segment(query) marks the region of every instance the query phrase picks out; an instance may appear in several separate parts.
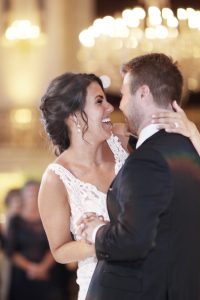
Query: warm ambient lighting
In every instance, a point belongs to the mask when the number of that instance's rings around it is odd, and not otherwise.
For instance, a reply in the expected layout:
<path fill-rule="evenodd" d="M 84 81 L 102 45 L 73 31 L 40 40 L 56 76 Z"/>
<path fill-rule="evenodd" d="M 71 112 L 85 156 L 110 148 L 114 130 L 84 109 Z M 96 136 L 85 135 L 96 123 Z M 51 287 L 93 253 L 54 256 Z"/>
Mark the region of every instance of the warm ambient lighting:
<path fill-rule="evenodd" d="M 111 85 L 111 81 L 110 77 L 106 75 L 102 75 L 101 77 L 100 75 L 100 78 L 102 82 L 103 86 L 105 89 L 109 87 Z"/>
<path fill-rule="evenodd" d="M 119 67 L 122 62 L 126 61 L 135 56 L 150 52 L 163 52 L 171 56 L 178 61 L 185 78 L 185 87 L 194 90 L 200 90 L 200 78 L 199 74 L 200 64 L 200 10 L 195 10 L 192 8 L 179 8 L 175 14 L 169 7 L 158 8 L 157 6 L 148 6 L 146 10 L 141 7 L 128 8 L 115 17 L 111 16 L 106 16 L 95 20 L 91 26 L 81 32 L 79 36 L 81 47 L 77 57 L 81 63 L 83 70 L 87 72 L 95 72 L 100 75 L 107 74 L 112 80 L 112 89 L 118 91 L 120 84 Z"/>
<path fill-rule="evenodd" d="M 135 37 L 139 40 L 145 36 L 151 39 L 152 37 L 148 37 L 145 33 L 148 28 L 154 33 L 154 39 L 174 38 L 181 34 L 186 28 L 183 26 L 182 21 L 186 21 L 188 29 L 191 28 L 200 30 L 200 11 L 195 10 L 191 8 L 184 9 L 180 7 L 177 11 L 177 16 L 174 16 L 173 11 L 169 8 L 163 8 L 161 11 L 158 7 L 152 6 L 148 8 L 147 14 L 144 9 L 140 7 L 136 7 L 132 9 L 125 9 L 122 13 L 121 17 L 115 18 L 110 16 L 106 16 L 101 19 L 96 19 L 90 27 L 82 31 L 79 36 L 80 42 L 86 47 L 92 47 L 98 42 L 98 38 L 102 37 L 119 38 L 129 38 L 135 34 Z M 173 33 L 176 32 L 176 35 Z M 140 33 L 138 36 L 138 32 Z"/>
<path fill-rule="evenodd" d="M 18 124 L 24 125 L 27 124 L 31 123 L 32 119 L 32 113 L 30 109 L 24 108 L 20 108 L 22 109 L 17 109 L 12 111 L 11 115 L 11 119 L 13 123 Z"/>
<path fill-rule="evenodd" d="M 11 40 L 20 40 L 35 39 L 39 38 L 40 34 L 40 30 L 39 26 L 37 26 L 31 23 L 31 21 L 27 20 L 16 20 L 8 27 L 5 33 L 5 35 L 6 39 Z"/>

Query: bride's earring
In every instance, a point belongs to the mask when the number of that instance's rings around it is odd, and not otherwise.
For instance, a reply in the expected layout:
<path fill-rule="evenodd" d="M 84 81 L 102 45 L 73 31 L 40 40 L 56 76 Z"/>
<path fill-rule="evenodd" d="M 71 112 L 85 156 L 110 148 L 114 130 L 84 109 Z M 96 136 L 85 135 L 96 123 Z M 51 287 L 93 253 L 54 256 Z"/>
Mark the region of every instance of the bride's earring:
<path fill-rule="evenodd" d="M 77 126 L 77 133 L 81 133 L 81 127 L 78 121 Z"/>
<path fill-rule="evenodd" d="M 77 131 L 77 133 L 81 133 L 81 127 L 78 120 L 76 115 L 74 115 L 73 118 L 76 125 Z"/>

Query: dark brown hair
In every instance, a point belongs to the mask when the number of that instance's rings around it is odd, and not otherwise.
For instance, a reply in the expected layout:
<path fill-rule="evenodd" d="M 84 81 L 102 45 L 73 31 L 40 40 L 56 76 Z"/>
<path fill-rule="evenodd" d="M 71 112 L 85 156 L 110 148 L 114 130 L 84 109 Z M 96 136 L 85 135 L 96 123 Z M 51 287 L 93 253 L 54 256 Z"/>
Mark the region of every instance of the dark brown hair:
<path fill-rule="evenodd" d="M 177 66 L 177 63 L 175 62 L 169 57 L 164 54 L 160 53 L 152 53 L 137 57 L 124 64 L 121 69 L 122 74 L 130 73 L 132 75 L 130 88 L 133 95 L 141 85 L 146 85 L 149 87 L 152 94 L 155 102 L 158 106 L 165 107 L 175 99 L 180 105 L 181 100 L 183 81 L 182 75 Z"/>
<path fill-rule="evenodd" d="M 85 126 L 83 130 L 83 134 L 88 128 L 88 118 L 84 110 L 85 105 L 86 101 L 87 91 L 88 86 L 93 82 L 97 82 L 104 91 L 103 85 L 100 79 L 96 75 L 92 74 L 78 73 L 80 74 L 70 73 L 65 73 L 60 76 L 56 77 L 50 84 L 41 100 L 40 109 L 42 113 L 42 120 L 47 133 L 52 142 L 56 147 L 56 155 L 60 154 L 70 146 L 70 130 L 64 121 L 71 115 L 79 111 L 84 122 L 85 122 Z"/>

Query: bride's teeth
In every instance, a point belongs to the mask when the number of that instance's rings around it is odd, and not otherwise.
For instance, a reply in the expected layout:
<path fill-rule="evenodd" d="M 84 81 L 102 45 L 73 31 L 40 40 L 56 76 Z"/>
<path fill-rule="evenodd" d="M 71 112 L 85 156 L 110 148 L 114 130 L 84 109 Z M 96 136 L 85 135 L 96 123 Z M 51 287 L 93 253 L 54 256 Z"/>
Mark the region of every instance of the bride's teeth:
<path fill-rule="evenodd" d="M 101 121 L 104 123 L 112 121 L 110 119 L 110 118 L 106 118 Z"/>

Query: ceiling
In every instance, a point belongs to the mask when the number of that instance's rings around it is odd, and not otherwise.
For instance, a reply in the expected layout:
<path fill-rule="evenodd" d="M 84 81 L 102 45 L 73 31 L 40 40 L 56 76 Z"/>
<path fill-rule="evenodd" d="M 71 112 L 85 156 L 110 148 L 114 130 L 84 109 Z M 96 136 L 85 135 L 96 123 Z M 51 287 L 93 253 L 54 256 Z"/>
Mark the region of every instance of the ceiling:
<path fill-rule="evenodd" d="M 96 13 L 96 17 L 102 17 L 108 15 L 113 15 L 118 12 L 121 11 L 126 8 L 136 6 L 136 5 L 140 6 L 144 6 L 143 3 L 147 0 L 108 0 L 96 0 L 96 6 L 95 4 Z M 195 9 L 200 9 L 200 1 L 194 0 L 162 0 L 169 3 L 172 10 L 176 11 L 176 9 L 180 7 L 184 8 L 191 7 Z M 200 92 L 196 93 L 191 92 L 188 96 L 187 103 L 189 105 L 200 107 Z M 114 104 L 118 105 L 119 101 L 119 96 L 117 95 L 110 95 L 111 99 L 111 100 Z"/>
<path fill-rule="evenodd" d="M 96 0 L 96 14 L 98 17 L 102 17 L 106 15 L 111 15 L 118 11 L 128 7 L 132 7 L 136 5 L 137 5 L 141 6 L 144 1 L 142 0 L 116 0 Z M 175 10 L 179 7 L 183 7 L 184 8 L 188 7 L 192 7 L 196 9 L 200 9 L 200 1 L 192 0 L 176 0 L 172 1 L 167 1 L 169 2 L 172 9 Z"/>

